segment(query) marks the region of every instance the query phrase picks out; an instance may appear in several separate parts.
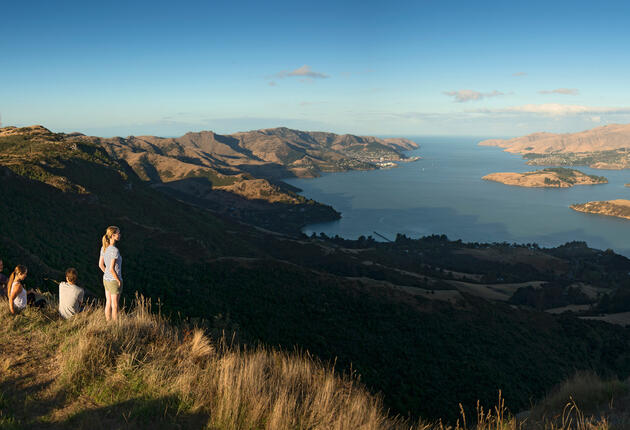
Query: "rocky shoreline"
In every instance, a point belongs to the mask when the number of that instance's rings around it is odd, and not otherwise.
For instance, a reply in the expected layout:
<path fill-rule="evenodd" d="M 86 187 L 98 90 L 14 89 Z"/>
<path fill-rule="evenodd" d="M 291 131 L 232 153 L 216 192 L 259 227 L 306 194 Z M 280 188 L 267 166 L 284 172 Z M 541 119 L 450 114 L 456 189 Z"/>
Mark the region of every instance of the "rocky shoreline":
<path fill-rule="evenodd" d="M 620 199 L 604 201 L 594 201 L 581 204 L 575 204 L 570 206 L 570 208 L 576 211 L 595 214 L 618 217 L 619 218 L 630 219 L 630 200 Z"/>

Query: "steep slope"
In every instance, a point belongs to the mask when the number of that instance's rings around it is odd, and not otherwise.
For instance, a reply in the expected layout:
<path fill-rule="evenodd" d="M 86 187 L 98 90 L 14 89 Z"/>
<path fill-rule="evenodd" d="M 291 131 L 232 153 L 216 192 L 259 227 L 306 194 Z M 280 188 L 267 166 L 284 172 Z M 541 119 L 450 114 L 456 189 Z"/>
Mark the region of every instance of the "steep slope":
<path fill-rule="evenodd" d="M 106 429 L 117 428 L 209 428 L 218 429 L 253 428 L 273 430 L 304 428 L 324 430 L 357 428 L 401 430 L 410 428 L 401 420 L 388 417 L 379 398 L 372 397 L 363 386 L 351 377 L 341 377 L 321 363 L 303 354 L 289 354 L 265 348 L 244 351 L 233 345 L 228 346 L 219 339 L 209 339 L 203 331 L 186 326 L 174 326 L 158 316 L 150 314 L 150 306 L 142 299 L 115 327 L 106 323 L 100 310 L 89 309 L 68 321 L 63 321 L 52 307 L 41 310 L 28 309 L 16 318 L 8 313 L 6 298 L 0 297 L 0 341 L 3 347 L 2 368 L 0 375 L 0 428 Z"/>
<path fill-rule="evenodd" d="M 313 176 L 322 171 L 338 171 L 356 168 L 377 168 L 381 159 L 389 161 L 402 161 L 407 159 L 401 151 L 417 148 L 417 144 L 406 139 L 383 139 L 318 132 L 306 132 L 284 128 L 277 128 L 238 133 L 225 136 L 208 131 L 188 133 L 178 138 L 162 138 L 154 136 L 146 136 L 108 139 L 93 137 L 88 138 L 105 147 L 110 155 L 127 160 L 132 167 L 140 169 L 143 162 L 153 165 L 160 175 L 159 180 L 174 180 L 189 177 L 196 168 L 203 168 L 202 173 L 213 171 L 219 181 L 243 179 L 243 176 L 226 180 L 226 177 L 250 171 L 268 173 L 261 176 L 277 179 L 292 176 Z M 167 159 L 171 161 L 171 166 L 165 165 Z M 140 159 L 144 154 L 152 156 Z"/>
<path fill-rule="evenodd" d="M 322 222 L 338 219 L 340 215 L 330 207 L 304 198 L 296 193 L 295 189 L 279 180 L 295 176 L 317 177 L 321 172 L 354 169 L 375 169 L 387 162 L 408 160 L 402 151 L 418 147 L 417 143 L 404 139 L 384 139 L 319 132 L 306 132 L 284 128 L 277 128 L 224 135 L 220 135 L 210 131 L 190 132 L 178 138 L 166 138 L 147 136 L 120 138 L 78 137 L 74 139 L 86 139 L 105 148 L 109 155 L 128 163 L 139 177 L 186 201 L 224 213 L 250 223 L 277 231 L 297 233 L 307 222 Z"/>
<path fill-rule="evenodd" d="M 284 128 L 276 128 L 234 134 L 242 146 L 248 149 L 257 158 L 286 167 L 290 173 L 296 176 L 316 176 L 321 171 L 336 171 L 352 169 L 367 169 L 376 168 L 380 161 L 402 161 L 407 158 L 400 152 L 404 150 L 415 149 L 418 145 L 406 139 L 382 139 L 350 135 L 337 135 L 332 133 L 318 132 L 305 132 Z M 277 175 L 284 175 L 280 170 Z"/>
<path fill-rule="evenodd" d="M 613 150 L 624 148 L 630 148 L 630 124 L 612 124 L 576 133 L 557 134 L 544 132 L 531 134 L 523 137 L 512 138 L 508 140 L 496 139 L 484 140 L 478 144 L 482 146 L 497 146 L 511 153 L 546 153 L 559 152 L 563 153 L 574 152 L 593 152 Z"/>
<path fill-rule="evenodd" d="M 500 139 L 493 139 L 482 141 L 478 145 L 487 146 L 496 146 L 502 148 L 507 152 L 523 154 L 530 165 L 586 165 L 593 168 L 606 169 L 625 169 L 630 168 L 630 124 L 612 124 L 577 133 L 557 134 L 543 132 L 506 140 Z"/>
<path fill-rule="evenodd" d="M 0 215 L 0 255 L 8 268 L 24 262 L 29 266 L 28 287 L 56 291 L 51 279 L 58 279 L 68 266 L 78 267 L 80 282 L 98 298 L 103 294 L 97 262 L 101 236 L 107 225 L 119 225 L 124 233 L 120 248 L 124 258 L 125 299 L 128 303 L 136 291 L 158 302 L 162 313 L 176 321 L 187 320 L 212 332 L 234 334 L 234 341 L 250 346 L 260 344 L 305 350 L 325 361 L 336 361 L 339 372 L 355 369 L 372 392 L 382 392 L 386 406 L 396 413 L 433 418 L 457 416 L 457 403 L 473 408 L 478 398 L 485 404 L 494 404 L 497 388 L 502 388 L 512 410 L 519 410 L 577 369 L 591 368 L 625 377 L 630 370 L 630 335 L 624 329 L 599 322 L 584 321 L 565 315 L 559 317 L 481 298 L 466 292 L 463 280 L 480 289 L 500 278 L 513 282 L 566 280 L 624 286 L 628 280 L 629 262 L 622 257 L 586 249 L 529 250 L 523 259 L 511 247 L 467 245 L 436 237 L 413 241 L 400 236 L 394 244 L 378 244 L 368 237 L 355 241 L 297 238 L 265 232 L 173 198 L 154 189 L 123 161 L 109 156 L 101 146 L 79 135 L 72 141 L 40 129 L 31 129 L 0 138 Z M 453 290 L 459 286 L 457 301 L 432 300 L 436 292 Z M 506 260 L 491 260 L 493 252 Z M 458 271 L 463 282 L 452 279 Z"/>
<path fill-rule="evenodd" d="M 172 139 L 152 138 L 120 138 L 104 139 L 76 134 L 53 133 L 41 126 L 23 128 L 9 127 L 0 130 L 0 136 L 7 150 L 3 157 L 3 164 L 34 179 L 39 179 L 66 192 L 75 187 L 78 191 L 85 192 L 78 183 L 92 183 L 98 172 L 82 169 L 77 165 L 63 177 L 54 173 L 64 166 L 58 161 L 49 161 L 66 151 L 62 158 L 71 158 L 85 162 L 91 161 L 120 170 L 123 179 L 130 175 L 135 177 L 136 183 L 140 180 L 191 204 L 265 228 L 296 234 L 305 223 L 328 221 L 338 219 L 340 215 L 333 208 L 299 196 L 294 188 L 281 182 L 271 182 L 266 179 L 255 179 L 249 174 L 227 165 L 216 158 L 231 151 L 220 141 L 234 141 L 209 132 L 190 133 L 183 137 L 181 145 Z M 210 155 L 206 150 L 218 150 L 218 156 Z M 78 175 L 77 180 L 70 179 Z"/>

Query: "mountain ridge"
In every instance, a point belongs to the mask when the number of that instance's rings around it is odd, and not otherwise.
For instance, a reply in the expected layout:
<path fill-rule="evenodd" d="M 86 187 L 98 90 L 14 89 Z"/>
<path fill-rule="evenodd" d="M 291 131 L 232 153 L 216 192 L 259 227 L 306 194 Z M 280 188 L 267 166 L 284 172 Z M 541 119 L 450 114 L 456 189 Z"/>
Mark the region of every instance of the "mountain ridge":
<path fill-rule="evenodd" d="M 41 125 L 26 127 L 6 127 L 0 130 L 0 136 L 11 138 L 25 136 L 32 141 L 46 141 L 69 145 L 87 143 L 103 149 L 112 158 L 127 164 L 139 178 L 160 190 L 175 195 L 188 202 L 232 216 L 239 215 L 242 220 L 265 228 L 298 234 L 301 228 L 308 223 L 324 222 L 339 219 L 340 214 L 331 207 L 311 200 L 296 193 L 300 191 L 281 180 L 292 177 L 315 177 L 324 172 L 391 167 L 399 162 L 414 161 L 417 157 L 409 158 L 402 152 L 419 147 L 416 143 L 404 138 L 392 138 L 382 139 L 370 136 L 341 135 L 324 132 L 310 132 L 280 127 L 223 135 L 210 131 L 189 132 L 179 137 L 162 137 L 149 135 L 106 138 L 75 133 L 53 133 Z"/>
<path fill-rule="evenodd" d="M 575 133 L 558 134 L 545 132 L 535 133 L 525 136 L 508 139 L 490 139 L 479 142 L 479 146 L 495 146 L 503 149 L 507 152 L 520 154 L 528 160 L 527 164 L 531 165 L 556 166 L 574 166 L 583 165 L 598 169 L 620 170 L 630 168 L 630 124 L 611 124 Z"/>
<path fill-rule="evenodd" d="M 531 152 L 537 153 L 568 152 L 589 152 L 613 150 L 630 147 L 630 124 L 611 124 L 575 133 L 566 133 L 562 134 L 545 132 L 539 132 L 520 137 L 508 139 L 489 139 L 479 142 L 479 146 L 498 146 L 508 152 L 521 154 Z"/>

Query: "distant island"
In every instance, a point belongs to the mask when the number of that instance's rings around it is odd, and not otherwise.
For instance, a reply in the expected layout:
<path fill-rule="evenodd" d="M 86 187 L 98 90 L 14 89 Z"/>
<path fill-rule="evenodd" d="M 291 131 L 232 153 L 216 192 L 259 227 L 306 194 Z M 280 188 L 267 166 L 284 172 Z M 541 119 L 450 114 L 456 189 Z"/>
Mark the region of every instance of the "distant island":
<path fill-rule="evenodd" d="M 581 204 L 575 204 L 570 206 L 571 209 L 581 212 L 618 217 L 621 218 L 630 219 L 630 200 L 622 199 L 615 199 L 617 200 L 601 201 L 594 201 Z"/>
<path fill-rule="evenodd" d="M 522 173 L 510 172 L 505 172 L 493 173 L 482 177 L 483 180 L 496 181 L 508 185 L 526 187 L 567 188 L 576 185 L 586 185 L 603 184 L 608 182 L 607 178 L 600 176 L 585 174 L 577 170 L 564 168 L 549 168 L 545 169 Z"/>
<path fill-rule="evenodd" d="M 496 139 L 484 140 L 478 144 L 482 146 L 498 146 L 508 152 L 522 154 L 529 165 L 550 166 L 548 165 L 573 166 L 582 165 L 598 169 L 620 170 L 630 168 L 630 124 L 612 124 L 577 133 L 558 134 L 543 132 L 506 140 L 502 139 Z"/>

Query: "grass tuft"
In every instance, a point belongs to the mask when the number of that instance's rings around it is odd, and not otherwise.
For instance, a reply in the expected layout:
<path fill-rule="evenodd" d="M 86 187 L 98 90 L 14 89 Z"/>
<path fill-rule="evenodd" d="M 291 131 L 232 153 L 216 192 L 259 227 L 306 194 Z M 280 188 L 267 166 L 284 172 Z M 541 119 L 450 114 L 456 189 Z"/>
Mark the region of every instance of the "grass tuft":
<path fill-rule="evenodd" d="M 453 424 L 419 422 L 414 424 L 388 414 L 379 396 L 372 395 L 354 377 L 338 375 L 329 367 L 305 353 L 290 353 L 263 347 L 250 349 L 234 346 L 222 339 L 211 339 L 198 327 L 172 326 L 159 315 L 153 314 L 148 300 L 138 296 L 131 311 L 120 313 L 118 322 L 106 322 L 102 309 L 90 307 L 67 322 L 58 317 L 54 309 L 29 309 L 18 315 L 9 315 L 5 301 L 0 301 L 0 340 L 6 352 L 0 363 L 0 428 L 25 428 L 43 423 L 59 428 L 85 429 L 132 427 L 234 429 L 286 430 L 290 429 L 335 430 L 347 429 L 438 430 L 609 430 L 628 427 L 610 425 L 607 417 L 600 413 L 602 404 L 612 406 L 613 399 L 626 395 L 627 385 L 618 381 L 604 381 L 593 374 L 577 374 L 535 406 L 527 419 L 519 420 L 507 410 L 500 391 L 496 407 L 485 409 L 478 402 L 475 415 L 468 418 L 462 406 L 460 419 Z"/>

